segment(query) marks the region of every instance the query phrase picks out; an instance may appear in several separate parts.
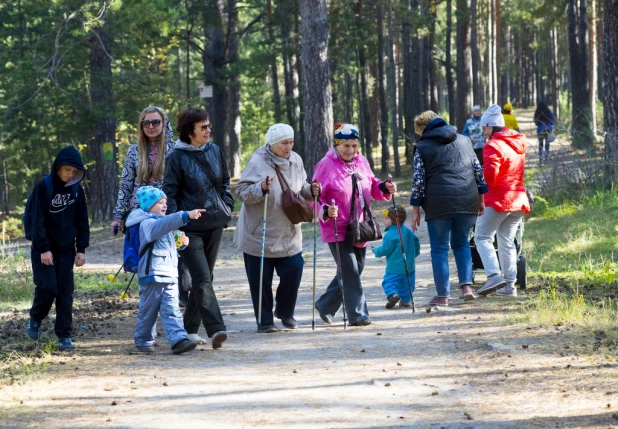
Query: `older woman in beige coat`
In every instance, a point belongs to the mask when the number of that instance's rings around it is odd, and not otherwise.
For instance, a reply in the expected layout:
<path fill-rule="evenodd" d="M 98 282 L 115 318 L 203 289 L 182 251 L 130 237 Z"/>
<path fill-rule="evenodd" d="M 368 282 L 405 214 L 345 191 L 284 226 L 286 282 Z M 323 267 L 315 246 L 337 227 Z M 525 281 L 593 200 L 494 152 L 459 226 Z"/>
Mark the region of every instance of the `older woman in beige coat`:
<path fill-rule="evenodd" d="M 234 237 L 234 243 L 243 251 L 245 267 L 249 283 L 256 320 L 258 313 L 260 261 L 261 256 L 262 220 L 267 192 L 268 196 L 262 293 L 262 319 L 258 329 L 258 333 L 270 333 L 278 331 L 273 319 L 273 305 L 275 317 L 280 318 L 284 327 L 291 329 L 298 328 L 294 313 L 298 290 L 302 276 L 304 261 L 302 257 L 302 234 L 300 224 L 294 225 L 287 217 L 282 208 L 282 188 L 276 173 L 277 166 L 292 191 L 298 192 L 307 200 L 312 200 L 312 190 L 315 195 L 319 195 L 319 185 L 307 183 L 307 177 L 301 157 L 292 150 L 294 143 L 294 132 L 291 126 L 284 124 L 276 124 L 271 126 L 266 134 L 266 145 L 258 148 L 249 161 L 237 186 L 236 194 L 243 204 Z M 276 294 L 276 302 L 273 302 L 272 281 L 275 270 L 280 279 Z"/>

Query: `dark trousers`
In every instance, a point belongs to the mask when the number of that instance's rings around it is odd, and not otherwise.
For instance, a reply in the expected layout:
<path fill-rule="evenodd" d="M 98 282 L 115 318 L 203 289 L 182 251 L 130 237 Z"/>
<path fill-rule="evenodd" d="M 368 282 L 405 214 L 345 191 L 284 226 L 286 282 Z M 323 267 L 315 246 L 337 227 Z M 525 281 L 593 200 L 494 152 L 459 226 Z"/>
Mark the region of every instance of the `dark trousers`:
<path fill-rule="evenodd" d="M 226 329 L 213 287 L 213 272 L 222 235 L 223 228 L 201 232 L 185 232 L 189 239 L 189 244 L 182 252 L 182 257 L 189 270 L 192 280 L 192 287 L 183 318 L 186 331 L 190 334 L 194 334 L 198 332 L 201 320 L 210 338 L 215 333 Z"/>
<path fill-rule="evenodd" d="M 31 253 L 33 276 L 35 287 L 33 304 L 29 315 L 34 321 L 39 322 L 46 318 L 55 299 L 56 309 L 55 334 L 60 338 L 71 337 L 72 331 L 72 315 L 74 286 L 73 269 L 75 258 L 75 251 L 56 252 L 52 250 L 54 265 L 45 265 L 41 263 L 41 253 L 32 248 Z"/>
<path fill-rule="evenodd" d="M 289 257 L 275 258 L 264 258 L 262 296 L 262 308 L 261 321 L 262 325 L 268 325 L 273 323 L 273 305 L 279 318 L 293 317 L 299 288 L 302 277 L 304 262 L 301 251 L 295 255 Z M 251 293 L 256 321 L 258 317 L 260 264 L 261 258 L 244 253 L 244 262 Z M 275 270 L 280 279 L 276 294 L 276 304 L 273 303 L 272 283 Z"/>
<path fill-rule="evenodd" d="M 549 154 L 550 147 L 549 136 L 548 134 L 540 134 L 538 135 L 539 147 L 539 158 L 542 159 L 543 157 L 546 159 L 548 158 Z"/>
<path fill-rule="evenodd" d="M 339 244 L 343 277 L 343 284 L 347 316 L 350 323 L 354 323 L 364 320 L 369 319 L 369 314 L 360 277 L 364 268 L 366 252 L 366 248 L 360 248 L 340 242 Z M 339 282 L 339 273 L 337 273 L 327 288 L 325 293 L 317 300 L 316 305 L 320 312 L 330 315 L 334 317 L 341 307 L 343 302 Z M 331 253 L 337 262 L 336 243 L 328 243 Z"/>

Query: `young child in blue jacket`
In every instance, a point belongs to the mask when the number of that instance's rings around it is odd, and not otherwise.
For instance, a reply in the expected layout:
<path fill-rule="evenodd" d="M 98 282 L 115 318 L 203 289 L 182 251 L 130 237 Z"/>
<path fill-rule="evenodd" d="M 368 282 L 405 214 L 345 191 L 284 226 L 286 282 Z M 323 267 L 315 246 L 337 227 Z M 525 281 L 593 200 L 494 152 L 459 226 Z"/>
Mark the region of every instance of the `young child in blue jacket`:
<path fill-rule="evenodd" d="M 139 224 L 140 247 L 139 252 L 141 256 L 138 267 L 140 305 L 138 312 L 134 339 L 137 350 L 141 352 L 154 352 L 157 315 L 161 314 L 162 325 L 173 354 L 180 354 L 194 349 L 198 343 L 189 340 L 180 311 L 178 299 L 178 272 L 177 268 L 178 258 L 173 231 L 188 223 L 190 219 L 194 220 L 199 218 L 204 209 L 198 209 L 190 211 L 182 211 L 166 216 L 167 206 L 167 198 L 164 192 L 151 186 L 144 186 L 137 191 L 137 198 L 140 208 L 132 211 L 126 222 L 126 228 Z M 182 245 L 188 245 L 188 237 L 183 236 Z"/>
<path fill-rule="evenodd" d="M 386 309 L 392 309 L 400 301 L 400 307 L 411 307 L 411 301 L 410 288 L 405 273 L 406 273 L 397 224 L 398 218 L 402 235 L 407 262 L 410 282 L 412 293 L 415 289 L 415 259 L 420 253 L 420 244 L 418 236 L 405 224 L 406 210 L 401 206 L 396 208 L 391 207 L 383 211 L 385 218 L 384 222 L 385 230 L 382 245 L 372 249 L 376 258 L 385 256 L 387 261 L 386 270 L 383 280 L 382 286 L 387 298 Z"/>

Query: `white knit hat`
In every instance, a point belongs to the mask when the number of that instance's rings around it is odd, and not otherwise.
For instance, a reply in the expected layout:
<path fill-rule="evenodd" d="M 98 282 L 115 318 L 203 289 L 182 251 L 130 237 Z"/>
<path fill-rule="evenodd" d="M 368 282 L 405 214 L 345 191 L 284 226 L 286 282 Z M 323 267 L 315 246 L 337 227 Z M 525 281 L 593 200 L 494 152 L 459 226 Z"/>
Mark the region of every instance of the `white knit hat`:
<path fill-rule="evenodd" d="M 287 124 L 279 123 L 271 126 L 268 130 L 265 136 L 266 142 L 268 145 L 272 145 L 284 140 L 294 138 L 294 131 L 292 127 Z"/>
<path fill-rule="evenodd" d="M 481 111 L 481 109 L 480 105 L 474 105 L 473 107 L 472 105 L 472 109 L 473 113 L 475 111 Z"/>
<path fill-rule="evenodd" d="M 481 126 L 496 127 L 505 127 L 505 123 L 504 118 L 501 112 L 501 108 L 498 104 L 493 104 L 489 106 L 482 116 L 481 119 Z"/>

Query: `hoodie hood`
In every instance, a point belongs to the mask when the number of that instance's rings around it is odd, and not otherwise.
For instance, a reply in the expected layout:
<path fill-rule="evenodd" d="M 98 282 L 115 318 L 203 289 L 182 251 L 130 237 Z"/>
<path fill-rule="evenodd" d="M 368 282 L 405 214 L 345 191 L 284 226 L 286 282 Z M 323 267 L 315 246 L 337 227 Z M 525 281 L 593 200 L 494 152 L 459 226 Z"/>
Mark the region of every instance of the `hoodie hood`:
<path fill-rule="evenodd" d="M 455 127 L 452 126 L 446 123 L 443 119 L 438 117 L 431 121 L 425 128 L 421 137 L 421 141 L 428 139 L 444 144 L 449 144 L 453 142 L 457 139 L 457 133 Z"/>
<path fill-rule="evenodd" d="M 188 151 L 193 151 L 197 152 L 201 151 L 205 151 L 209 150 L 211 146 L 211 142 L 206 143 L 206 144 L 199 148 L 191 144 L 186 143 L 178 139 L 175 144 L 174 149 L 178 149 Z"/>
<path fill-rule="evenodd" d="M 127 228 L 131 227 L 140 223 L 146 219 L 151 218 L 155 218 L 153 219 L 159 218 L 164 216 L 158 214 L 147 212 L 139 208 L 132 211 L 129 215 L 125 224 Z"/>
<path fill-rule="evenodd" d="M 524 135 L 514 130 L 505 128 L 500 132 L 496 133 L 492 136 L 491 140 L 495 140 L 504 142 L 508 145 L 518 154 L 525 154 L 527 146 L 527 141 Z"/>
<path fill-rule="evenodd" d="M 62 166 L 68 166 L 76 168 L 78 170 L 74 177 L 63 186 L 69 187 L 82 181 L 85 175 L 85 169 L 80 155 L 77 149 L 73 146 L 69 146 L 62 149 L 57 155 L 53 164 L 51 177 L 53 181 L 58 184 L 63 183 L 58 176 L 58 169 Z"/>

